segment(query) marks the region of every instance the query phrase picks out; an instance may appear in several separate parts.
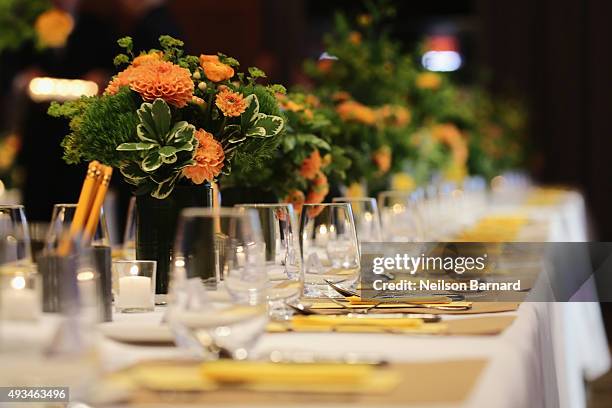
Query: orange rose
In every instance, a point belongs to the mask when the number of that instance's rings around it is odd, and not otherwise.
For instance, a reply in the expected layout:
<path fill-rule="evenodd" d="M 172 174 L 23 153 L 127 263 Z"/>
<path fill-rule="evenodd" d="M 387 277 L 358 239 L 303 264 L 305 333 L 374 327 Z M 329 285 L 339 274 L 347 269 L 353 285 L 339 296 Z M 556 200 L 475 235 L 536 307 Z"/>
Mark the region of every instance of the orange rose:
<path fill-rule="evenodd" d="M 222 63 L 217 55 L 203 55 L 203 54 L 199 56 L 200 64 L 205 74 L 208 79 L 213 82 L 220 82 L 231 79 L 234 75 L 234 69 L 230 66 L 226 64 Z"/>
<path fill-rule="evenodd" d="M 51 9 L 41 14 L 40 14 L 36 20 L 34 27 L 41 44 L 51 47 L 63 47 L 74 27 L 74 21 L 71 15 L 68 13 L 58 9 Z"/>
<path fill-rule="evenodd" d="M 212 134 L 202 129 L 198 129 L 195 135 L 198 141 L 198 145 L 194 157 L 196 164 L 185 168 L 183 171 L 184 176 L 192 181 L 196 184 L 201 184 L 205 181 L 213 181 L 215 177 L 219 175 L 224 165 L 225 155 L 221 144 L 215 140 Z"/>
<path fill-rule="evenodd" d="M 216 96 L 215 105 L 220 109 L 224 116 L 229 117 L 238 117 L 246 110 L 247 106 L 246 102 L 242 94 L 232 91 L 228 89 L 224 89 Z"/>
<path fill-rule="evenodd" d="M 386 173 L 390 170 L 392 161 L 392 154 L 391 149 L 387 146 L 383 146 L 376 151 L 375 151 L 372 158 L 374 162 L 378 168 L 381 173 Z"/>
<path fill-rule="evenodd" d="M 314 150 L 309 157 L 303 160 L 300 170 L 300 175 L 306 179 L 311 180 L 315 178 L 320 169 L 322 164 L 322 161 L 319 150 Z"/>
<path fill-rule="evenodd" d="M 157 51 L 158 52 L 154 52 L 147 54 L 142 54 L 137 57 L 133 60 L 131 66 L 136 67 L 150 63 L 154 62 L 158 62 L 162 60 L 163 55 L 161 52 Z"/>

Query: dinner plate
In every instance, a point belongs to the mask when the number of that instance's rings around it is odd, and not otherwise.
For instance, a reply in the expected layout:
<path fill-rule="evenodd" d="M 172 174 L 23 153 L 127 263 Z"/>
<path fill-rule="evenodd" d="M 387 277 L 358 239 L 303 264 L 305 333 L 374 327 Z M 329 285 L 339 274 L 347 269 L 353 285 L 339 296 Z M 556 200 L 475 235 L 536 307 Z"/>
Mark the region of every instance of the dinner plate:
<path fill-rule="evenodd" d="M 167 325 L 156 323 L 147 323 L 123 321 L 124 322 L 108 322 L 99 324 L 98 326 L 101 332 L 107 337 L 116 341 L 132 343 L 144 343 L 157 344 L 161 343 L 174 344 L 174 337 L 170 329 Z"/>

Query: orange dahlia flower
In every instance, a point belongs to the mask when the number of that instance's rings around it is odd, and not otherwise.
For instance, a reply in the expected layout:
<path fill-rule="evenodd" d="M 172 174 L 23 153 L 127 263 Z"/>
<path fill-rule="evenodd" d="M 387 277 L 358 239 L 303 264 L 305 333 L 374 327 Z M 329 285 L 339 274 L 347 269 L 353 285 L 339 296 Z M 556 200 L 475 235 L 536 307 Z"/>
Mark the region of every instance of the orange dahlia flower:
<path fill-rule="evenodd" d="M 228 80 L 234 76 L 234 71 L 232 67 L 226 64 L 222 63 L 217 55 L 203 55 L 203 54 L 199 56 L 200 65 L 204 71 L 204 73 L 209 80 L 213 82 L 220 82 Z"/>
<path fill-rule="evenodd" d="M 221 144 L 214 138 L 212 134 L 202 129 L 198 129 L 195 135 L 198 141 L 198 145 L 194 157 L 196 164 L 185 168 L 183 171 L 184 176 L 192 181 L 196 184 L 201 184 L 205 181 L 213 181 L 215 177 L 219 175 L 224 165 L 225 155 Z"/>
<path fill-rule="evenodd" d="M 467 162 L 469 152 L 468 149 L 466 140 L 460 130 L 453 124 L 448 123 L 446 124 L 440 124 L 433 126 L 432 133 L 433 138 L 438 141 L 447 145 L 451 150 L 454 162 L 459 163 L 463 163 Z"/>
<path fill-rule="evenodd" d="M 373 125 L 376 121 L 376 115 L 374 111 L 370 108 L 358 102 L 349 100 L 341 103 L 335 108 L 340 117 L 345 121 L 352 121 L 362 123 L 368 125 Z"/>
<path fill-rule="evenodd" d="M 440 86 L 442 81 L 441 76 L 433 72 L 425 72 L 419 74 L 416 79 L 416 84 L 417 88 L 424 89 L 437 90 Z"/>
<path fill-rule="evenodd" d="M 186 69 L 167 61 L 155 60 L 155 57 L 150 57 L 145 60 L 141 60 L 138 66 L 130 66 L 123 71 L 116 75 L 114 79 L 110 82 L 105 91 L 106 94 L 116 94 L 121 86 L 128 86 L 133 90 L 139 93 L 145 101 L 151 101 L 155 99 L 160 98 L 170 104 L 180 108 L 185 106 L 188 102 L 192 100 L 194 84 L 192 83 L 190 72 Z"/>
<path fill-rule="evenodd" d="M 299 190 L 292 190 L 283 200 L 284 203 L 289 203 L 293 205 L 295 211 L 299 213 L 302 209 L 303 205 L 305 201 L 305 196 L 303 192 Z"/>
<path fill-rule="evenodd" d="M 329 192 L 329 185 L 327 176 L 322 172 L 318 172 L 314 180 L 313 179 L 312 191 L 318 194 L 322 195 L 321 202 Z"/>
<path fill-rule="evenodd" d="M 382 107 L 378 108 L 376 112 L 380 119 L 385 122 L 389 124 L 394 126 L 401 127 L 405 126 L 410 123 L 411 119 L 411 115 L 410 111 L 406 108 L 402 106 L 398 105 L 383 105 Z"/>
<path fill-rule="evenodd" d="M 348 39 L 351 44 L 356 45 L 360 45 L 362 41 L 362 37 L 360 33 L 355 31 L 353 31 L 349 33 Z"/>
<path fill-rule="evenodd" d="M 232 91 L 228 89 L 224 89 L 216 96 L 215 105 L 220 109 L 224 116 L 229 117 L 235 117 L 239 116 L 246 110 L 247 106 L 246 102 L 242 94 Z"/>
<path fill-rule="evenodd" d="M 392 159 L 392 154 L 391 149 L 387 146 L 383 146 L 373 153 L 372 159 L 378 168 L 381 173 L 385 173 L 389 171 L 391 167 Z"/>
<path fill-rule="evenodd" d="M 322 159 L 318 150 L 314 150 L 307 158 L 303 160 L 300 170 L 300 175 L 306 179 L 311 180 L 315 178 L 320 170 L 322 165 Z"/>
<path fill-rule="evenodd" d="M 39 15 L 35 22 L 34 27 L 40 42 L 45 46 L 54 47 L 61 47 L 65 45 L 68 38 L 74 27 L 74 21 L 71 15 L 64 11 L 57 9 L 51 9 Z"/>

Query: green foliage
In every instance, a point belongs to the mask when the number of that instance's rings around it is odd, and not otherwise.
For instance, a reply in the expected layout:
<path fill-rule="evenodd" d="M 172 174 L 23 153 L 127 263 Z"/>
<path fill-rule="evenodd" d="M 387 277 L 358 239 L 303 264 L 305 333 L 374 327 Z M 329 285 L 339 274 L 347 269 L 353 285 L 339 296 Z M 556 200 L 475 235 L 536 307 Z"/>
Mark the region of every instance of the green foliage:
<path fill-rule="evenodd" d="M 135 186 L 135 194 L 148 194 L 161 200 L 171 194 L 176 183 L 187 177 L 183 171 L 186 167 L 194 165 L 198 144 L 195 134 L 200 129 L 211 134 L 224 151 L 225 162 L 214 168 L 215 174 L 220 168 L 224 176 L 230 175 L 233 163 L 244 172 L 262 168 L 264 161 L 274 155 L 285 127 L 274 93 L 280 86 L 266 87 L 255 82 L 265 76 L 265 72 L 251 66 L 248 75 L 238 73 L 239 82 L 224 81 L 217 83 L 207 79 L 197 56 L 184 54 L 183 41 L 167 36 L 160 36 L 161 51 L 151 50 L 139 54 L 161 53 L 161 58 L 189 70 L 193 84 L 193 99 L 184 106 L 175 106 L 172 98 L 145 101 L 141 95 L 125 86 L 115 95 L 107 94 L 62 104 L 53 103 L 48 111 L 51 116 L 70 118 L 71 133 L 62 141 L 65 160 L 70 163 L 99 160 L 119 169 L 128 183 Z M 245 111 L 236 115 L 223 111 L 216 103 L 222 89 L 228 89 L 241 94 L 232 96 L 241 100 L 247 105 Z M 132 38 L 124 37 L 117 42 L 125 50 L 114 59 L 116 64 L 131 64 L 135 56 Z M 220 61 L 237 68 L 239 61 L 219 53 Z"/>
<path fill-rule="evenodd" d="M 117 168 L 121 162 L 116 152 L 116 146 L 134 140 L 139 120 L 136 111 L 138 107 L 138 100 L 127 87 L 115 95 L 101 97 L 84 97 L 78 100 L 62 104 L 52 103 L 48 112 L 52 116 L 69 118 L 71 133 L 66 136 L 62 142 L 66 162 L 73 164 L 83 161 L 97 160 Z"/>
<path fill-rule="evenodd" d="M 140 142 L 129 142 L 121 144 L 115 149 L 120 152 L 134 152 L 141 161 L 135 167 L 132 155 L 128 155 L 127 159 L 120 167 L 121 171 L 128 183 L 150 191 L 153 197 L 163 199 L 170 194 L 183 169 L 188 166 L 193 164 L 193 153 L 197 143 L 195 136 L 195 127 L 184 121 L 175 122 L 172 126 L 172 115 L 169 105 L 161 99 L 157 99 L 152 103 L 143 103 L 137 112 L 140 122 L 137 127 L 137 135 Z"/>
<path fill-rule="evenodd" d="M 0 54 L 6 50 L 13 50 L 17 49 L 26 43 L 36 43 L 37 35 L 34 28 L 34 24 L 38 16 L 52 7 L 52 2 L 49 0 L 0 0 Z"/>

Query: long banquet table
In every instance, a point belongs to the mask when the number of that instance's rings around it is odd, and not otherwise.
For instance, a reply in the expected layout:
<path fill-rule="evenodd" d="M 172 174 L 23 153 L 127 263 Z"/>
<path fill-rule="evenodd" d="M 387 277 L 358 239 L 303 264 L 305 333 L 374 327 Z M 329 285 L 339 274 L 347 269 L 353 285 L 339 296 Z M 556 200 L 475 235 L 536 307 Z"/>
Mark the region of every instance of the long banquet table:
<path fill-rule="evenodd" d="M 514 323 L 501 334 L 490 336 L 458 336 L 335 333 L 269 333 L 264 335 L 257 345 L 255 353 L 266 354 L 277 350 L 290 352 L 298 350 L 329 354 L 361 353 L 394 362 L 426 362 L 464 360 L 470 358 L 487 360 L 487 365 L 469 394 L 460 406 L 469 407 L 563 407 L 580 408 L 586 405 L 584 379 L 591 380 L 606 372 L 610 367 L 610 357 L 598 302 L 549 303 L 543 302 L 523 302 L 517 311 L 498 314 L 516 316 Z M 537 207 L 529 209 L 530 216 L 545 222 L 547 238 L 551 241 L 586 241 L 587 235 L 584 203 L 580 194 L 569 192 L 559 203 L 545 208 Z M 180 355 L 180 350 L 169 347 L 150 347 L 121 344 L 107 339 L 102 344 L 103 359 L 108 369 L 116 369 L 149 358 L 162 358 Z M 115 315 L 116 321 L 151 322 L 162 318 L 162 309 L 154 313 L 137 315 Z M 588 282 L 582 289 L 588 291 L 594 290 L 593 282 Z M 307 403 L 302 400 L 294 406 L 314 406 L 316 402 Z M 354 402 L 334 403 L 333 406 L 352 406 Z M 445 319 L 462 319 L 462 316 L 444 316 Z M 444 393 L 445 384 L 441 383 L 439 392 Z"/>

